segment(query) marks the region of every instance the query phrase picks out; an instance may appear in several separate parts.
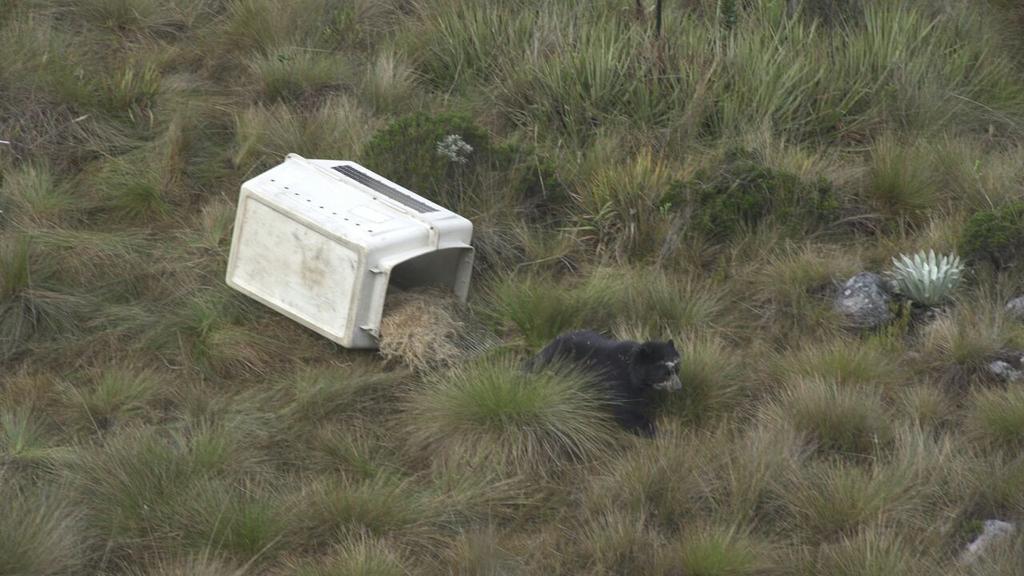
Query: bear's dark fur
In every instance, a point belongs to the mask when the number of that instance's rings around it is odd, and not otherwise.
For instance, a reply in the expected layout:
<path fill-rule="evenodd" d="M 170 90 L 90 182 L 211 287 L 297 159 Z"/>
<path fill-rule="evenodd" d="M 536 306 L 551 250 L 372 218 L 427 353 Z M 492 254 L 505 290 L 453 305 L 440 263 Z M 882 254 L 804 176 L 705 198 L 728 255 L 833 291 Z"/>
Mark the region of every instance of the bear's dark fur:
<path fill-rule="evenodd" d="M 533 371 L 555 362 L 573 364 L 593 373 L 598 383 L 608 392 L 613 414 L 618 423 L 631 432 L 645 436 L 654 436 L 654 397 L 657 390 L 681 390 L 678 372 L 680 357 L 671 340 L 642 342 L 613 340 L 592 331 L 579 331 L 559 335 L 526 364 L 526 369 Z"/>

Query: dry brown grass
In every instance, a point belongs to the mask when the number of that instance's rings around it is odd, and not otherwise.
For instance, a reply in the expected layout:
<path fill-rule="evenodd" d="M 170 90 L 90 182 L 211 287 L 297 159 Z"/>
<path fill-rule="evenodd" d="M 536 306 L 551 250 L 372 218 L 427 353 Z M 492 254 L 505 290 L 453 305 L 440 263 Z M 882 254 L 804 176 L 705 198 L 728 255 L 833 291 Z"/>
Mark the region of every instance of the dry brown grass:
<path fill-rule="evenodd" d="M 401 363 L 415 370 L 424 370 L 449 365 L 460 356 L 461 351 L 457 345 L 460 331 L 465 324 L 460 320 L 459 303 L 451 293 L 438 289 L 427 288 L 405 291 L 395 290 L 387 297 L 381 323 L 381 333 L 378 352 L 388 361 Z"/>

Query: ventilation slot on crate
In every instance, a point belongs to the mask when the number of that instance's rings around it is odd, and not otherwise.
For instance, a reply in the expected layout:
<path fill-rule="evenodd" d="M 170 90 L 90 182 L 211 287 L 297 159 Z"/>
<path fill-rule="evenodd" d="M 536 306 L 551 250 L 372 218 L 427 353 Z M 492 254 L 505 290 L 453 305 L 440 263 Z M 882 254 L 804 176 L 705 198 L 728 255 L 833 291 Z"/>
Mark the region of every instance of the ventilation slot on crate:
<path fill-rule="evenodd" d="M 435 212 L 436 209 L 411 197 L 404 193 L 388 185 L 349 165 L 341 165 L 333 167 L 334 170 L 351 179 L 385 196 L 421 213 Z"/>

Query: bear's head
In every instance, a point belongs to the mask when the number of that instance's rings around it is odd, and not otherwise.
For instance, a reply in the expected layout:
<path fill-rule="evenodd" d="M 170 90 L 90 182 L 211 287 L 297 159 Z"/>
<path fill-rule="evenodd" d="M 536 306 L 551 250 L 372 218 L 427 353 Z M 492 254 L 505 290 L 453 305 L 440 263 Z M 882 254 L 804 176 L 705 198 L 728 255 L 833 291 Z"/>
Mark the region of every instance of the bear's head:
<path fill-rule="evenodd" d="M 632 356 L 630 369 L 633 382 L 643 387 L 649 387 L 656 390 L 677 391 L 682 389 L 682 384 L 679 378 L 680 356 L 671 339 L 667 341 L 650 341 L 640 344 L 635 350 Z"/>

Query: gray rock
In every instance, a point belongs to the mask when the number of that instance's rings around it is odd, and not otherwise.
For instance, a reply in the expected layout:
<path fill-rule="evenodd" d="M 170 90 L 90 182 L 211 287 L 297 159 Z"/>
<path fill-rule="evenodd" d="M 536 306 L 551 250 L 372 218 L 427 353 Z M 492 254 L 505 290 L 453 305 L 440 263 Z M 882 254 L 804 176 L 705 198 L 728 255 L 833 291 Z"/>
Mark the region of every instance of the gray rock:
<path fill-rule="evenodd" d="M 972 542 L 967 547 L 961 555 L 960 560 L 965 564 L 970 564 L 976 561 L 984 552 L 989 547 L 993 544 L 1011 535 L 1016 530 L 1013 524 L 999 520 L 986 520 L 984 523 L 983 532 Z"/>
<path fill-rule="evenodd" d="M 840 290 L 835 301 L 835 309 L 843 315 L 853 326 L 861 328 L 874 328 L 885 324 L 892 320 L 893 315 L 889 306 L 891 299 L 885 282 L 879 275 L 868 272 L 861 272 L 846 281 Z"/>
<path fill-rule="evenodd" d="M 986 364 L 986 368 L 990 374 L 1006 382 L 1016 382 L 1024 380 L 1024 351 L 1004 350 L 994 357 L 991 361 Z"/>
<path fill-rule="evenodd" d="M 993 375 L 1007 382 L 1016 382 L 1024 378 L 1024 372 L 1014 367 L 1008 362 L 1001 360 L 996 360 L 989 363 L 987 366 L 988 371 Z"/>
<path fill-rule="evenodd" d="M 1011 300 L 1006 304 L 1005 309 L 1006 314 L 1011 318 L 1018 321 L 1024 321 L 1024 296 L 1020 296 Z"/>

